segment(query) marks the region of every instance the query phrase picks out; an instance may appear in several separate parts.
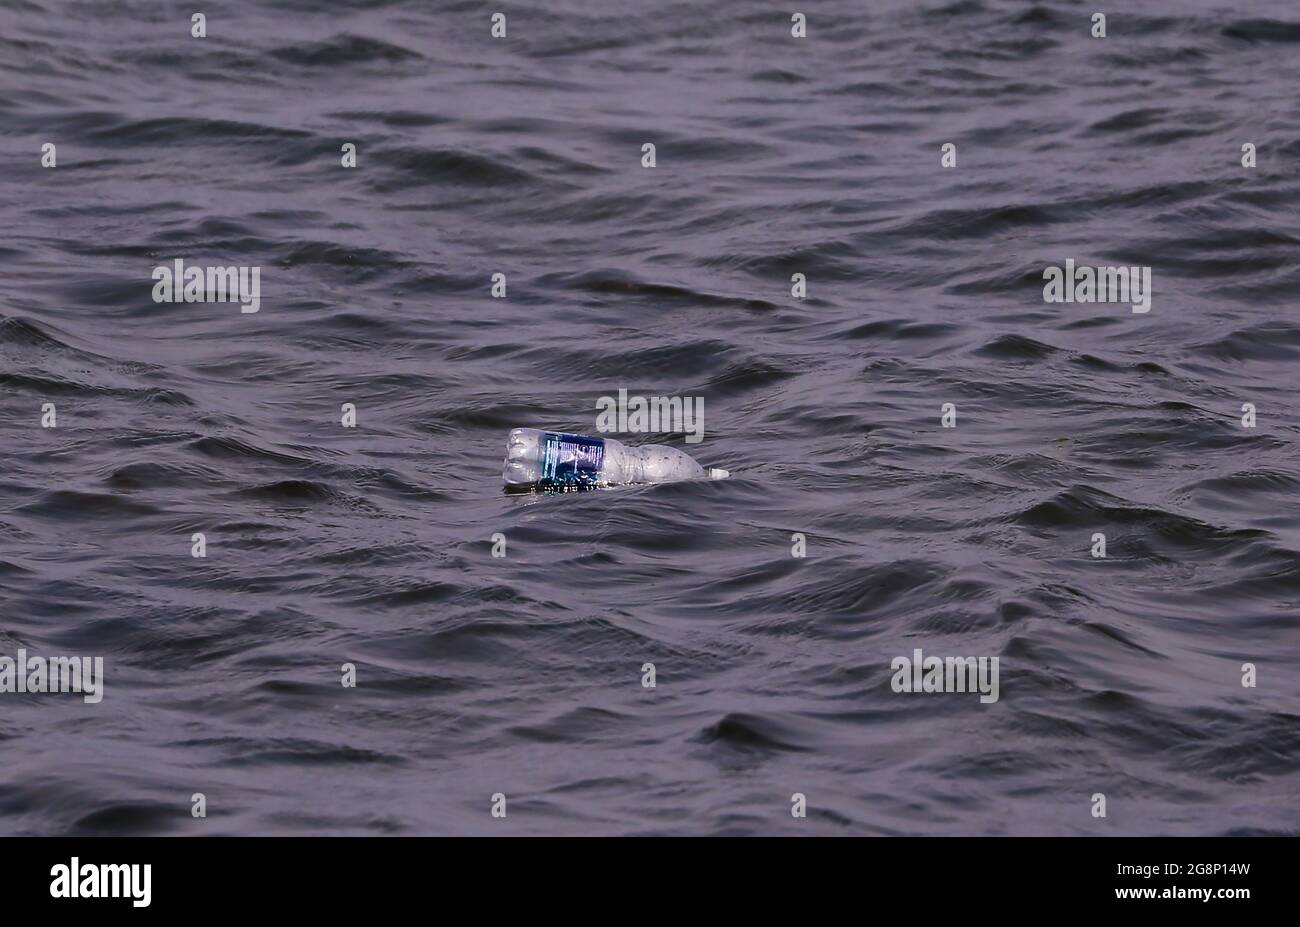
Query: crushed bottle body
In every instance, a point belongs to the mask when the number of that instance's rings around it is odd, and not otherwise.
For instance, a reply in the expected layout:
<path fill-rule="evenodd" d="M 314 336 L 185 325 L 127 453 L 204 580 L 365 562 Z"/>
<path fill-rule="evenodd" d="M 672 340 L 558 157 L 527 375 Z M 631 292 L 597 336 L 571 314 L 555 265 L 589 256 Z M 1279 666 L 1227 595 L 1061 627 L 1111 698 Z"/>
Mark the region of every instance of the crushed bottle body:
<path fill-rule="evenodd" d="M 509 434 L 502 476 L 507 492 L 584 490 L 606 486 L 724 478 L 729 475 L 727 471 L 715 468 L 707 470 L 683 451 L 663 445 L 649 445 L 630 447 L 615 439 L 546 431 L 529 428 L 515 428 Z"/>

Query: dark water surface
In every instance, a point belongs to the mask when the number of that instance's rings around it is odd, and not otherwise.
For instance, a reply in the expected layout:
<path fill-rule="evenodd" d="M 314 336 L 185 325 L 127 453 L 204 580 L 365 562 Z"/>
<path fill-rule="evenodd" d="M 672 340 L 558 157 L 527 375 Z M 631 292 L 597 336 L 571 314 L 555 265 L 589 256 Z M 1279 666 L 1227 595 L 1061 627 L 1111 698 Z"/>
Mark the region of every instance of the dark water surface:
<path fill-rule="evenodd" d="M 0 34 L 0 654 L 102 655 L 106 697 L 0 693 L 0 833 L 449 833 L 1212 834 L 1300 832 L 1300 318 L 1300 8 L 1290 1 L 1106 3 L 1108 38 L 1091 38 L 1089 4 L 1003 0 L 652 4 L 614 0 L 507 5 L 508 38 L 490 38 L 490 3 L 206 2 L 208 38 L 190 38 L 191 3 L 4 0 Z M 733 479 L 551 497 L 504 497 L 498 476 L 507 430 L 520 424 L 591 433 L 597 398 L 618 391 L 704 398 L 706 441 L 687 450 Z M 152 268 L 175 261 L 261 267 L 262 309 L 152 301 Z M 918 648 L 938 656 L 999 656 L 1001 698 L 894 693 L 889 661 Z M 1153 306 L 1044 303 L 1042 270 L 1066 262 L 1152 266 Z M 809 14 L 808 39 L 790 38 L 791 7 Z M 358 145 L 358 168 L 340 167 L 342 143 Z M 958 167 L 940 168 L 942 143 L 958 145 Z M 508 298 L 490 297 L 491 274 L 507 274 Z M 790 816 L 791 793 L 807 795 L 808 819 Z M 790 297 L 793 273 L 808 276 L 808 299 Z M 355 403 L 359 427 L 340 427 L 341 404 Z M 508 796 L 508 818 L 488 814 L 494 792 Z M 57 168 L 39 166 L 44 142 L 57 144 Z M 207 534 L 207 558 L 191 557 L 192 533 Z M 1107 535 L 1107 559 L 1089 556 L 1095 532 Z M 807 535 L 808 557 L 791 557 L 792 533 Z M 1257 145 L 1258 167 L 1241 167 L 1244 142 Z M 657 145 L 657 167 L 641 167 L 643 143 Z"/>

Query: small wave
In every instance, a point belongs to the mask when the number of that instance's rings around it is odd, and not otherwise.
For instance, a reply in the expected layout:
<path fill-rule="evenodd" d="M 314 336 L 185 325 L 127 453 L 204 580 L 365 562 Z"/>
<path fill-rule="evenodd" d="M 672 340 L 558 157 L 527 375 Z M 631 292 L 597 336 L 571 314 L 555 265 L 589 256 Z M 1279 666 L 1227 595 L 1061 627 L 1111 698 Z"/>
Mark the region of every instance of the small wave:
<path fill-rule="evenodd" d="M 335 69 L 359 64 L 394 63 L 423 59 L 423 55 L 409 48 L 374 38 L 348 33 L 344 33 L 327 39 L 281 46 L 269 52 L 271 56 L 283 62 L 304 67 L 317 67 Z"/>

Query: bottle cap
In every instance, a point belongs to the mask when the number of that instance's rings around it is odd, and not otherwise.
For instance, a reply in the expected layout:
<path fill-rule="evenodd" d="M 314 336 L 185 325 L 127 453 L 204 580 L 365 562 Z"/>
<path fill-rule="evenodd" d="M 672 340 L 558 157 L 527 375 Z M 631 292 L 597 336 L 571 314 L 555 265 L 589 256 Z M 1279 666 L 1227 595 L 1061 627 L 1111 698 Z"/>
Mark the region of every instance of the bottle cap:
<path fill-rule="evenodd" d="M 727 478 L 731 475 L 728 470 L 720 468 L 709 468 L 709 479 L 723 479 Z"/>

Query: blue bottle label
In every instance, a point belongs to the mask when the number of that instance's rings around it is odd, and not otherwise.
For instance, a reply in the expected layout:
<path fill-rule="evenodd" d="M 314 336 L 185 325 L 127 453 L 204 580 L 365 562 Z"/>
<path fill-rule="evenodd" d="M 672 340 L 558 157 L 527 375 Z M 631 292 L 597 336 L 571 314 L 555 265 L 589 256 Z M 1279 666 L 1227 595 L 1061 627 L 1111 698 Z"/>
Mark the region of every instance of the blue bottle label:
<path fill-rule="evenodd" d="M 604 439 L 578 435 L 544 432 L 540 454 L 541 472 L 540 485 L 544 488 L 579 488 L 596 484 L 603 461 L 605 448 Z"/>

